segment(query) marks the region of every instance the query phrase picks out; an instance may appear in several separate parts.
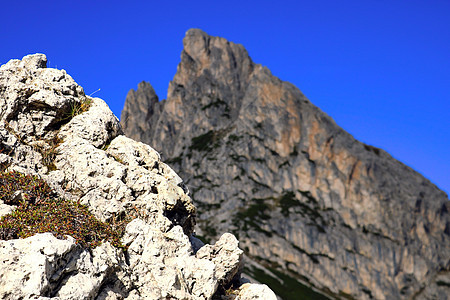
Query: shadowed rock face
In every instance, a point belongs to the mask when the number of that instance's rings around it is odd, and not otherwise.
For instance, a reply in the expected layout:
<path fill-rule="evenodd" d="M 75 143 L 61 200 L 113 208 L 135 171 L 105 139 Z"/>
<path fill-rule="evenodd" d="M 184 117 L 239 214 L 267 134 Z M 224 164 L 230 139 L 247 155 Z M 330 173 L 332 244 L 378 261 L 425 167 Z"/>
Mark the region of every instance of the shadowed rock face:
<path fill-rule="evenodd" d="M 156 147 L 186 182 L 200 215 L 197 232 L 207 239 L 217 239 L 217 232 L 231 231 L 243 240 L 241 244 L 249 258 L 258 263 L 246 271 L 267 282 L 288 277 L 301 280 L 333 297 L 347 297 L 361 299 L 408 299 L 412 297 L 445 299 L 449 293 L 450 206 L 447 195 L 421 175 L 380 149 L 358 142 L 304 96 L 298 88 L 273 76 L 267 68 L 252 62 L 243 46 L 207 34 L 195 28 L 186 33 L 180 64 L 168 91 L 167 100 L 157 102 L 152 87 L 142 82 L 136 91 L 130 91 L 121 117 L 125 134 Z M 292 298 L 280 284 L 272 284 L 284 298 Z"/>

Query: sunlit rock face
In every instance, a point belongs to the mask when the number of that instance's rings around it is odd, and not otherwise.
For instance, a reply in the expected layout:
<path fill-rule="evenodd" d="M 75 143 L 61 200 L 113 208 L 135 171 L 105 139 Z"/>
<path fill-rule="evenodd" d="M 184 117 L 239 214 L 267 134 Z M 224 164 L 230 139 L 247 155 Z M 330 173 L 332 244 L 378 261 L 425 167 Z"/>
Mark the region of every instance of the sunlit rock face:
<path fill-rule="evenodd" d="M 184 299 L 206 300 L 226 296 L 226 291 L 240 299 L 276 299 L 275 294 L 265 285 L 249 285 L 240 277 L 243 261 L 243 253 L 235 236 L 224 232 L 214 245 L 205 245 L 193 235 L 197 210 L 182 179 L 161 159 L 161 155 L 150 146 L 124 136 L 118 120 L 103 100 L 86 96 L 82 88 L 63 70 L 46 68 L 47 58 L 42 54 L 28 55 L 21 60 L 12 60 L 0 67 L 0 171 L 2 175 L 18 172 L 46 182 L 53 190 L 52 196 L 85 205 L 94 218 L 115 225 L 125 221 L 120 248 L 107 241 L 108 236 L 102 236 L 98 247 L 89 250 L 69 235 L 49 230 L 21 239 L 13 228 L 0 226 L 0 299 L 110 299 Z M 0 216 L 9 214 L 17 208 L 19 201 L 5 201 L 5 195 L 0 192 Z M 64 222 L 78 224 L 85 221 L 72 215 L 66 219 L 54 218 L 48 221 L 57 228 Z M 10 184 L 4 189 L 20 196 L 25 193 L 22 186 Z M 32 205 L 42 200 L 37 196 Z"/>
<path fill-rule="evenodd" d="M 449 296 L 450 224 L 448 196 L 421 175 L 380 149 L 359 142 L 341 128 L 327 115 L 309 101 L 298 88 L 273 76 L 266 67 L 253 63 L 244 47 L 219 37 L 213 37 L 196 28 L 186 32 L 180 64 L 168 90 L 167 100 L 157 102 L 152 88 L 146 83 L 141 83 L 136 91 L 129 91 L 121 119 L 125 134 L 152 145 L 184 179 L 200 215 L 196 232 L 207 239 L 217 240 L 219 232 L 231 231 L 242 240 L 241 245 L 249 259 L 254 262 L 246 271 L 254 277 L 271 285 L 281 297 L 294 299 L 300 294 L 288 294 L 286 287 L 297 289 L 296 280 L 312 286 L 333 298 L 380 299 L 438 298 L 445 299 Z"/>

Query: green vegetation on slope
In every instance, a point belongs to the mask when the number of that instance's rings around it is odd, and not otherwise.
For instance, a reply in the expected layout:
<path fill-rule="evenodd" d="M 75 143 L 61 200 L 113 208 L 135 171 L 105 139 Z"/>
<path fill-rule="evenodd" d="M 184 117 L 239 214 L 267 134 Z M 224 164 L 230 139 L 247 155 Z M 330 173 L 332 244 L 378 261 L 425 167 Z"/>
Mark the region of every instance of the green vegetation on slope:
<path fill-rule="evenodd" d="M 26 238 L 38 233 L 51 232 L 58 238 L 63 238 L 67 235 L 72 236 L 79 243 L 85 247 L 93 248 L 101 244 L 102 241 L 110 241 L 113 246 L 117 247 L 124 248 L 120 241 L 126 225 L 130 218 L 124 220 L 118 221 L 114 224 L 109 224 L 98 220 L 89 212 L 87 207 L 76 202 L 58 198 L 56 195 L 44 181 L 36 176 L 26 175 L 13 171 L 0 173 L 0 199 L 7 204 L 18 206 L 13 212 L 0 218 L 0 239 L 7 240 L 17 238 Z"/>
<path fill-rule="evenodd" d="M 278 296 L 285 300 L 329 300 L 329 298 L 317 292 L 301 283 L 293 277 L 289 276 L 274 269 L 266 266 L 269 271 L 278 277 L 274 277 L 260 269 L 256 268 L 248 268 L 244 267 L 244 273 L 248 274 L 258 281 L 268 285 Z"/>

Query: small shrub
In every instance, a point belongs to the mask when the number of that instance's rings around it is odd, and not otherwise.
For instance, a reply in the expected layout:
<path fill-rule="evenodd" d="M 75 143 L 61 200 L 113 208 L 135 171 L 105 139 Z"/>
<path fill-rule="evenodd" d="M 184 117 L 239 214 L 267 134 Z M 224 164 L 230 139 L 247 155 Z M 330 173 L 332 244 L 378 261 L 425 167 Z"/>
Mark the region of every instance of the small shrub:
<path fill-rule="evenodd" d="M 289 209 L 292 207 L 298 206 L 299 201 L 295 198 L 295 196 L 294 192 L 290 191 L 288 191 L 286 192 L 280 196 L 279 201 L 281 208 L 281 213 L 286 217 L 290 216 L 289 215 Z"/>
<path fill-rule="evenodd" d="M 211 151 L 213 147 L 211 146 L 215 143 L 216 139 L 216 136 L 214 131 L 211 130 L 206 133 L 202 135 L 192 138 L 192 143 L 190 147 L 189 148 L 190 150 L 205 151 Z"/>
<path fill-rule="evenodd" d="M 93 248 L 101 244 L 102 240 L 110 241 L 113 246 L 121 248 L 126 248 L 119 242 L 126 225 L 132 219 L 123 217 L 121 219 L 113 220 L 113 224 L 102 222 L 89 212 L 86 206 L 76 202 L 58 198 L 46 183 L 42 180 L 35 176 L 25 175 L 18 172 L 0 173 L 0 199 L 9 204 L 18 205 L 18 207 L 11 213 L 0 218 L 0 239 L 6 240 L 17 238 L 26 238 L 34 235 L 38 233 L 51 232 L 58 238 L 63 238 L 67 235 L 71 236 L 79 243 L 85 247 Z M 18 204 L 14 196 L 17 195 L 17 191 L 21 192 L 22 196 Z"/>
<path fill-rule="evenodd" d="M 7 205 L 20 205 L 19 200 L 31 203 L 39 202 L 43 199 L 49 198 L 53 196 L 53 194 L 50 188 L 46 183 L 35 176 L 29 175 L 25 175 L 18 172 L 13 171 L 11 172 L 4 172 L 0 174 L 0 199 L 4 201 Z M 21 191 L 21 200 L 15 195 L 17 191 Z"/>
<path fill-rule="evenodd" d="M 189 146 L 189 150 L 195 150 L 200 151 L 209 152 L 216 148 L 220 147 L 222 139 L 234 128 L 225 128 L 227 129 L 222 129 L 215 131 L 211 130 L 206 133 L 196 137 L 192 137 L 191 145 Z"/>

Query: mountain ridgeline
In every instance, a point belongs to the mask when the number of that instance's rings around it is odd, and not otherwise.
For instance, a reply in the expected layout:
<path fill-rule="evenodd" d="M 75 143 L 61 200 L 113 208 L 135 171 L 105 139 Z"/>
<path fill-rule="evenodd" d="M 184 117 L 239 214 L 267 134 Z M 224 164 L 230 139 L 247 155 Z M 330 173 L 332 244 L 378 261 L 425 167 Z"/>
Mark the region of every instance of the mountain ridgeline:
<path fill-rule="evenodd" d="M 239 238 L 249 262 L 245 272 L 254 278 L 269 285 L 283 299 L 298 299 L 303 292 L 304 299 L 318 299 L 317 291 L 329 298 L 356 299 L 446 299 L 450 293 L 449 263 L 450 259 L 450 205 L 446 194 L 421 175 L 380 149 L 359 142 L 341 128 L 327 115 L 309 101 L 298 88 L 273 76 L 267 68 L 252 61 L 243 46 L 218 37 L 213 37 L 196 28 L 187 32 L 183 42 L 184 47 L 176 73 L 169 85 L 167 100 L 159 101 L 150 83 L 142 82 L 128 93 L 121 117 L 121 124 L 126 135 L 155 147 L 184 180 L 199 211 L 197 234 L 207 241 L 217 240 L 219 232 L 230 231 Z"/>

